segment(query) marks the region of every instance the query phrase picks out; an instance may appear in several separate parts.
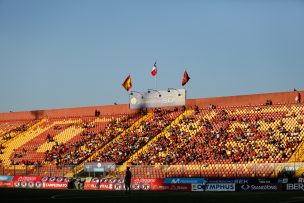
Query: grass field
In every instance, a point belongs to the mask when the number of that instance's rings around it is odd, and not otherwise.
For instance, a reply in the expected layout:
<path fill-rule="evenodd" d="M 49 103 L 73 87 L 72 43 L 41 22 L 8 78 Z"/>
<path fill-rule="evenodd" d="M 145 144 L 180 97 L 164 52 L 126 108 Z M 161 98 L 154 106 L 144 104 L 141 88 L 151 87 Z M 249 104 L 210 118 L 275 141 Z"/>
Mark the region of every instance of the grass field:
<path fill-rule="evenodd" d="M 120 202 L 145 203 L 179 202 L 190 203 L 194 202 L 215 203 L 264 203 L 304 203 L 304 192 L 178 192 L 156 191 L 133 191 L 130 195 L 126 195 L 121 191 L 97 191 L 63 190 L 44 190 L 22 189 L 0 189 L 0 197 L 1 203 L 8 202 L 27 202 L 34 203 L 41 202 L 39 203 L 56 202 L 81 202 L 85 203 L 98 202 Z"/>

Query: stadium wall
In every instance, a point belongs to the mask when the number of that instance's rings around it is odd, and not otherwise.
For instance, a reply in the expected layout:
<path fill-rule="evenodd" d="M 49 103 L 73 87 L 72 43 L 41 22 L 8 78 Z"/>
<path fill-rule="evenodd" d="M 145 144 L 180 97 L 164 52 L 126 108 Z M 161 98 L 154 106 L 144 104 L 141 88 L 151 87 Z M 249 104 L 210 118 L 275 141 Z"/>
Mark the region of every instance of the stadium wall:
<path fill-rule="evenodd" d="M 94 116 L 96 110 L 100 111 L 101 115 L 120 114 L 128 114 L 137 112 L 129 108 L 129 104 L 117 104 L 119 105 L 97 106 L 88 107 L 70 108 L 61 109 L 41 110 L 37 110 L 21 112 L 12 112 L 0 113 L 0 121 L 11 120 L 30 120 L 35 119 L 48 118 L 79 117 Z M 186 99 L 186 107 L 193 107 L 196 105 L 202 108 L 207 108 L 210 104 L 222 107 L 229 106 L 238 106 L 257 105 L 261 105 L 265 104 L 266 100 L 271 100 L 274 104 L 287 103 L 295 103 L 295 97 L 300 93 L 302 97 L 304 95 L 304 91 L 294 91 L 290 92 L 282 92 L 274 93 L 258 94 L 250 95 L 230 96 L 209 98 L 191 99 Z"/>
<path fill-rule="evenodd" d="M 284 92 L 272 93 L 260 94 L 246 95 L 234 96 L 216 97 L 212 98 L 192 99 L 187 99 L 186 102 L 187 107 L 196 105 L 200 107 L 206 108 L 211 104 L 217 106 L 223 107 L 228 106 L 245 106 L 264 105 L 266 102 L 266 100 L 270 100 L 275 104 L 282 104 L 295 103 L 295 99 L 299 92 L 300 93 L 302 97 L 304 95 L 304 91 L 294 91 L 290 92 Z"/>
<path fill-rule="evenodd" d="M 95 114 L 95 110 L 99 110 L 101 115 L 122 114 L 136 113 L 136 110 L 130 110 L 128 104 L 119 104 L 119 105 L 97 106 L 88 107 L 70 108 L 59 109 L 45 110 L 37 110 L 21 112 L 16 112 L 0 113 L 0 121 L 9 120 L 28 120 L 46 118 L 54 118 L 75 117 L 79 117 L 94 116 Z"/>

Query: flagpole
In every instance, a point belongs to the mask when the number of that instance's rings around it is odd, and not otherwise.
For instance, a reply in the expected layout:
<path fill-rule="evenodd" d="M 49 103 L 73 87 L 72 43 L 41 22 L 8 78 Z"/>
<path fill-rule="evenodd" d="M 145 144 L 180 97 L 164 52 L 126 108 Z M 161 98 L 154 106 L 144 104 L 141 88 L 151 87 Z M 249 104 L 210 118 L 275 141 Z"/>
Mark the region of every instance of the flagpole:
<path fill-rule="evenodd" d="M 157 75 L 156 73 L 155 80 L 155 90 L 157 90 Z"/>
<path fill-rule="evenodd" d="M 185 85 L 185 95 L 187 91 L 187 82 Z M 187 71 L 187 69 L 185 68 L 186 73 Z"/>
<path fill-rule="evenodd" d="M 155 88 L 157 91 L 157 80 L 158 70 L 158 66 L 156 65 L 157 71 L 156 77 L 155 80 Z M 155 64 L 156 64 L 157 64 L 157 60 L 156 59 Z"/>

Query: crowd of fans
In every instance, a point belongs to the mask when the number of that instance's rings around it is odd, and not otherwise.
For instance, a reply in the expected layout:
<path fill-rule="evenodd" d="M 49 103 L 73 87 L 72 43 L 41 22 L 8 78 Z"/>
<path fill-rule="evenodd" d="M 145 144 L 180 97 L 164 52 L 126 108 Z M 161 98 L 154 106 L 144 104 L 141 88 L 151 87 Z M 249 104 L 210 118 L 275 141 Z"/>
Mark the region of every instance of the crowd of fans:
<path fill-rule="evenodd" d="M 7 129 L 3 131 L 0 135 L 0 142 L 7 141 L 11 139 L 17 135 L 18 134 L 27 130 L 33 123 L 34 122 L 20 122 L 23 124 L 14 124 L 7 126 L 3 126 L 4 130 L 6 127 Z M 5 124 L 7 124 L 6 122 Z"/>
<path fill-rule="evenodd" d="M 140 126 L 134 128 L 124 134 L 118 139 L 112 142 L 105 148 L 100 152 L 98 156 L 93 159 L 93 161 L 102 162 L 114 162 L 119 165 L 123 163 L 130 158 L 131 155 L 140 149 L 150 141 L 154 137 L 157 135 L 175 119 L 181 112 L 176 109 L 171 110 L 167 110 L 155 109 L 152 117 L 145 120 L 141 122 Z"/>
<path fill-rule="evenodd" d="M 116 118 L 111 121 L 104 129 L 100 129 L 100 125 L 96 125 L 92 122 L 90 123 L 86 122 L 82 123 L 83 130 L 81 134 L 81 139 L 75 142 L 69 142 L 65 144 L 58 144 L 54 145 L 50 151 L 45 152 L 45 162 L 51 162 L 55 161 L 57 166 L 64 165 L 75 165 L 80 163 L 89 157 L 94 153 L 121 133 L 134 123 L 139 117 L 139 115 L 125 115 Z"/>
<path fill-rule="evenodd" d="M 111 121 L 107 125 L 103 121 L 99 121 L 103 123 L 93 122 L 94 119 L 84 119 L 68 124 L 62 124 L 54 125 L 50 131 L 44 136 L 37 137 L 37 139 L 41 139 L 43 137 L 42 143 L 46 141 L 48 143 L 54 143 L 51 149 L 43 153 L 39 152 L 36 152 L 41 142 L 37 140 L 38 142 L 34 141 L 32 144 L 24 145 L 20 148 L 14 150 L 11 157 L 11 164 L 16 165 L 34 165 L 39 166 L 47 164 L 47 165 L 55 163 L 57 166 L 66 165 L 78 164 L 91 155 L 97 150 L 127 128 L 141 116 L 139 115 L 120 115 L 122 116 L 113 117 Z M 64 143 L 60 143 L 55 139 L 55 135 L 70 127 L 74 124 L 76 128 L 82 128 L 82 131 L 80 135 L 76 135 L 68 142 Z M 52 125 L 52 120 L 51 122 L 46 125 Z"/>
<path fill-rule="evenodd" d="M 35 165 L 40 166 L 46 163 L 54 163 L 58 166 L 67 165 L 76 165 L 86 160 L 94 154 L 94 158 L 89 161 L 104 162 L 113 162 L 118 165 L 122 164 L 129 159 L 136 152 L 141 152 L 132 158 L 131 165 L 177 165 L 196 164 L 200 165 L 244 163 L 276 163 L 287 162 L 294 153 L 299 145 L 303 140 L 303 110 L 290 105 L 276 107 L 271 104 L 265 106 L 251 107 L 218 108 L 214 104 L 203 110 L 196 106 L 190 115 L 184 115 L 176 125 L 171 123 L 184 111 L 177 109 L 155 109 L 152 115 L 130 129 L 133 123 L 143 116 L 143 114 L 118 116 L 111 121 L 104 127 L 93 121 L 82 121 L 76 124 L 82 130 L 81 134 L 76 136 L 67 143 L 58 143 L 51 133 L 44 137 L 48 143 L 54 143 L 52 149 L 45 152 L 43 160 L 32 160 L 26 157 L 28 148 L 22 148 L 14 152 L 12 158 L 12 164 L 19 165 Z M 55 125 L 53 130 L 61 130 L 65 128 L 60 125 Z M 151 142 L 150 141 L 162 132 L 165 132 Z M 146 144 L 147 146 L 144 151 L 140 151 Z M 3 148 L 0 144 L 0 154 Z"/>
<path fill-rule="evenodd" d="M 200 112 L 197 110 L 191 115 L 183 118 L 178 125 L 173 126 L 162 136 L 156 141 L 149 144 L 148 148 L 133 159 L 131 164 L 138 165 L 152 165 L 159 164 L 163 165 L 188 164 L 214 164 L 237 163 L 269 163 L 286 162 L 295 151 L 298 144 L 302 141 L 303 137 L 301 133 L 302 129 L 303 119 L 297 119 L 299 114 L 295 112 L 280 111 L 272 112 L 259 112 L 262 108 L 252 108 L 246 109 L 236 109 L 243 112 L 235 113 L 233 109 L 229 110 L 216 110 L 210 107 L 209 111 Z M 208 119 L 206 115 L 215 111 L 216 113 L 213 117 Z M 255 111 L 255 113 L 247 113 L 250 111 Z M 264 131 L 265 126 L 269 128 Z"/>

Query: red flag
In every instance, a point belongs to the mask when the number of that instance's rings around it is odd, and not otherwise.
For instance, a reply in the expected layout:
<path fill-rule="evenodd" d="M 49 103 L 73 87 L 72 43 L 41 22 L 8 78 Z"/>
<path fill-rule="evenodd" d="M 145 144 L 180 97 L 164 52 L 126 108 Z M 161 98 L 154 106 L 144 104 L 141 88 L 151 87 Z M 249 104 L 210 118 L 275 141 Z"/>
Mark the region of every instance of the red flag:
<path fill-rule="evenodd" d="M 156 61 L 151 71 L 151 75 L 154 76 L 156 76 L 157 72 L 157 68 Z"/>
<path fill-rule="evenodd" d="M 185 69 L 182 81 L 182 86 L 184 86 L 190 79 L 190 78 L 187 72 L 186 71 Z"/>
<path fill-rule="evenodd" d="M 129 74 L 128 76 L 125 80 L 122 85 L 126 90 L 127 91 L 128 91 L 132 88 L 132 84 L 131 77 Z"/>

